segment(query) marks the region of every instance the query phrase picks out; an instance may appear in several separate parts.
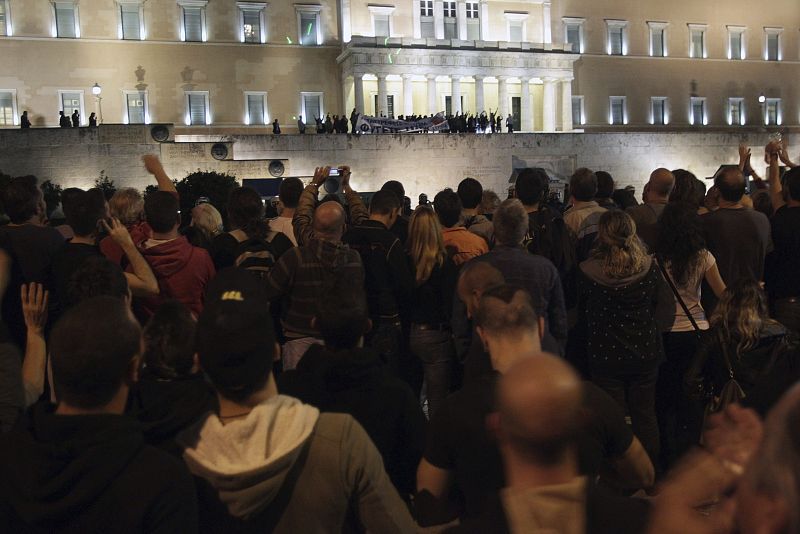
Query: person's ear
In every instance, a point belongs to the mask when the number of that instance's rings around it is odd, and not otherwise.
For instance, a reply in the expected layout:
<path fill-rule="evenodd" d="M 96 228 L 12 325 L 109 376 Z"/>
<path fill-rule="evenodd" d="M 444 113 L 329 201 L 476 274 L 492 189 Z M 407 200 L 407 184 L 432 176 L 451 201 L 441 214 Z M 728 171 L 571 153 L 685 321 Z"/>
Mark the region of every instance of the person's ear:
<path fill-rule="evenodd" d="M 274 346 L 273 361 L 277 362 L 281 361 L 281 347 L 279 343 L 275 342 Z"/>
<path fill-rule="evenodd" d="M 476 326 L 476 331 L 482 343 L 485 352 L 490 352 L 489 347 L 489 341 L 488 336 L 482 327 Z"/>
<path fill-rule="evenodd" d="M 539 316 L 538 319 L 538 331 L 539 339 L 540 343 L 543 340 L 545 331 L 545 321 L 543 316 Z"/>
<path fill-rule="evenodd" d="M 199 356 L 196 352 L 193 355 L 193 362 L 190 373 L 192 374 L 196 374 L 202 371 L 202 368 L 199 360 Z"/>

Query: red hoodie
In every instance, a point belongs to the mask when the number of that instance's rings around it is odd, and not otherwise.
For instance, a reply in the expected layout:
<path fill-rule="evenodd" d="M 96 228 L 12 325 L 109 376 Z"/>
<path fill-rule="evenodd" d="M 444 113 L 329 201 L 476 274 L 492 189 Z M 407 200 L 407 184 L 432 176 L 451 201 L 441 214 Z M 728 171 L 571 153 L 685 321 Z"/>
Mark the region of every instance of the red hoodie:
<path fill-rule="evenodd" d="M 141 319 L 145 320 L 152 316 L 162 302 L 171 299 L 179 300 L 198 317 L 203 308 L 204 294 L 207 284 L 215 275 L 215 268 L 208 252 L 201 248 L 192 246 L 184 236 L 175 239 L 148 247 L 152 241 L 145 241 L 140 246 L 140 250 L 152 269 L 157 279 L 160 290 L 159 297 L 139 298 L 137 309 Z"/>
<path fill-rule="evenodd" d="M 123 262 L 125 255 L 122 249 L 110 236 L 106 236 L 100 242 L 99 246 L 102 254 L 111 261 L 124 267 Z M 145 221 L 127 226 L 129 232 L 134 243 L 140 243 L 148 239 L 152 236 L 152 231 Z"/>

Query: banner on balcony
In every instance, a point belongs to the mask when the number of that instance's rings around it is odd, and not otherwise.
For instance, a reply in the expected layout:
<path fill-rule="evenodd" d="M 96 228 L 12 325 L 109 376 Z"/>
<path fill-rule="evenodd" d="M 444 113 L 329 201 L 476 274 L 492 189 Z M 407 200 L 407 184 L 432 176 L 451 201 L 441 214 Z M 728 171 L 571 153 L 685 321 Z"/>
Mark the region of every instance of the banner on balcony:
<path fill-rule="evenodd" d="M 407 133 L 436 132 L 449 131 L 449 125 L 442 111 L 431 117 L 414 121 L 410 121 L 368 116 L 360 116 L 356 124 L 356 133 L 364 134 L 385 133 Z"/>

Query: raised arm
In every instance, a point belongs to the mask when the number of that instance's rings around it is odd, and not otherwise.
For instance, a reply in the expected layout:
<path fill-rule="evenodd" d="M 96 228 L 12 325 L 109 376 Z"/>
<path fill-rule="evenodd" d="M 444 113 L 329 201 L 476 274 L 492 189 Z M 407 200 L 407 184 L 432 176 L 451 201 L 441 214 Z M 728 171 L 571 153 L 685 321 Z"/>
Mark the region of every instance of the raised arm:
<path fill-rule="evenodd" d="M 21 291 L 22 309 L 27 331 L 25 356 L 22 366 L 22 375 L 25 394 L 25 407 L 29 406 L 38 400 L 44 391 L 46 363 L 46 344 L 44 334 L 44 329 L 47 322 L 49 293 L 41 283 L 31 283 L 30 285 L 22 284 Z"/>
<path fill-rule="evenodd" d="M 771 199 L 773 204 L 773 209 L 776 211 L 785 204 L 783 197 L 783 193 L 780 178 L 780 156 L 781 148 L 778 143 L 773 141 L 766 146 L 765 153 L 765 160 L 769 163 L 768 175 L 768 179 Z"/>
<path fill-rule="evenodd" d="M 304 190 L 300 197 L 292 222 L 296 239 L 300 246 L 306 245 L 313 237 L 313 217 L 318 195 L 319 188 L 327 178 L 330 170 L 330 167 L 317 167 L 315 171 L 312 181 Z"/>
<path fill-rule="evenodd" d="M 136 296 L 155 296 L 159 294 L 159 287 L 155 276 L 149 265 L 133 242 L 131 237 L 126 227 L 119 222 L 116 218 L 112 218 L 110 226 L 105 220 L 100 221 L 113 240 L 120 246 L 130 263 L 133 273 L 125 273 L 131 293 Z"/>
<path fill-rule="evenodd" d="M 158 190 L 163 191 L 177 193 L 177 190 L 173 182 L 165 172 L 158 156 L 150 154 L 142 156 L 142 160 L 147 171 L 156 178 L 158 185 Z"/>
<path fill-rule="evenodd" d="M 360 196 L 354 191 L 350 185 L 351 169 L 347 166 L 341 166 L 342 174 L 342 189 L 345 195 L 350 214 L 350 225 L 357 226 L 361 224 L 369 218 L 369 213 Z"/>

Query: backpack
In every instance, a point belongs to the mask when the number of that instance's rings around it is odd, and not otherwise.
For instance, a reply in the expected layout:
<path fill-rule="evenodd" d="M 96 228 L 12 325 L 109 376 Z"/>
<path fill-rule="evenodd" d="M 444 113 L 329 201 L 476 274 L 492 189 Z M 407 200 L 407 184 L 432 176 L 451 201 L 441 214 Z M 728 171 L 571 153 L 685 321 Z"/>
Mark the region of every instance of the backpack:
<path fill-rule="evenodd" d="M 578 265 L 575 240 L 561 216 L 550 208 L 544 208 L 529 215 L 529 227 L 522 244 L 530 253 L 540 255 L 550 260 L 555 266 L 559 273 L 564 291 L 566 305 L 568 309 L 575 303 L 576 287 L 576 270 Z"/>
<path fill-rule="evenodd" d="M 262 279 L 266 279 L 275 262 L 275 257 L 272 246 L 269 242 L 263 239 L 255 238 L 249 238 L 239 243 L 237 250 L 237 255 L 234 266 L 247 270 Z"/>

